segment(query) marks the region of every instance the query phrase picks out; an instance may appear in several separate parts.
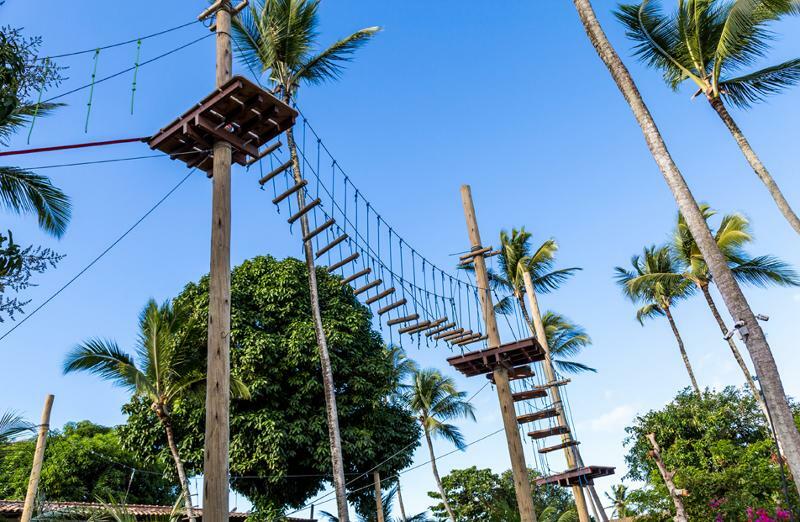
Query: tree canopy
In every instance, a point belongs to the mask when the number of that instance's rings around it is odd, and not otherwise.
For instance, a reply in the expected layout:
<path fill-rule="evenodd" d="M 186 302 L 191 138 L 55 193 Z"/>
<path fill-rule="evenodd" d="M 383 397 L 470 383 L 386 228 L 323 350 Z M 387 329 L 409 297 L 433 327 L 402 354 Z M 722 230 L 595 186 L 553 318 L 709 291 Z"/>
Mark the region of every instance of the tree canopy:
<path fill-rule="evenodd" d="M 250 499 L 261 517 L 275 516 L 286 508 L 299 507 L 305 500 L 322 490 L 330 480 L 330 456 L 320 364 L 309 307 L 309 294 L 305 264 L 295 259 L 277 260 L 271 257 L 254 257 L 232 271 L 232 309 L 231 354 L 232 373 L 249 388 L 251 398 L 231 400 L 231 471 L 233 488 Z M 359 506 L 373 501 L 369 487 L 371 476 L 357 476 L 388 459 L 379 469 L 387 477 L 409 465 L 421 434 L 413 416 L 401 405 L 388 399 L 398 385 L 393 356 L 371 325 L 372 313 L 353 296 L 352 289 L 324 269 L 317 269 L 323 321 L 330 345 L 348 479 L 352 477 L 350 501 Z M 122 432 L 126 446 L 139 452 L 145 458 L 166 462 L 170 459 L 164 435 L 147 403 L 134 399 L 123 408 L 130 417 Z M 200 472 L 203 460 L 204 410 L 201 399 L 187 398 L 175 402 L 172 413 L 176 437 L 189 471 Z M 175 301 L 191 309 L 193 326 L 184 344 L 194 360 L 205 361 L 208 305 L 208 277 L 187 285 Z"/>
<path fill-rule="evenodd" d="M 473 466 L 465 469 L 456 469 L 442 479 L 445 493 L 458 521 L 481 522 L 519 522 L 513 478 L 510 470 L 498 475 L 490 469 L 480 469 Z M 574 508 L 574 504 L 569 493 L 563 488 L 552 486 L 532 488 L 534 493 L 534 505 L 538 522 L 566 522 L 578 519 Z M 436 520 L 448 520 L 439 492 L 429 492 L 428 495 L 439 503 L 430 507 Z M 534 470 L 528 470 L 532 483 L 537 474 Z"/>
<path fill-rule="evenodd" d="M 46 500 L 77 501 L 95 502 L 98 498 L 121 497 L 127 494 L 127 501 L 131 503 L 159 504 L 170 505 L 175 501 L 177 489 L 173 482 L 165 479 L 165 468 L 156 464 L 146 464 L 141 459 L 122 447 L 117 429 L 96 425 L 86 420 L 65 425 L 63 431 L 50 433 L 47 444 L 39 489 Z M 34 438 L 7 443 L 0 447 L 0 499 L 24 499 L 26 491 L 36 443 Z M 143 470 L 133 474 L 131 467 Z"/>
<path fill-rule="evenodd" d="M 689 496 L 683 498 L 690 520 L 714 520 L 718 514 L 725 520 L 744 520 L 748 509 L 765 509 L 769 514 L 786 507 L 774 442 L 752 395 L 731 386 L 719 392 L 705 392 L 702 396 L 684 391 L 662 409 L 652 411 L 636 418 L 633 425 L 627 429 L 626 445 L 629 449 L 626 459 L 630 469 L 629 478 L 647 483 L 645 488 L 631 493 L 630 500 L 653 520 L 670 520 L 669 509 L 671 505 L 666 488 L 653 460 L 647 455 L 651 448 L 645 437 L 647 433 L 654 433 L 661 448 L 666 468 L 676 472 L 674 480 L 677 487 L 688 489 Z M 797 491 L 789 484 L 792 505 L 797 505 Z M 798 407 L 793 405 L 796 420 L 798 416 Z"/>

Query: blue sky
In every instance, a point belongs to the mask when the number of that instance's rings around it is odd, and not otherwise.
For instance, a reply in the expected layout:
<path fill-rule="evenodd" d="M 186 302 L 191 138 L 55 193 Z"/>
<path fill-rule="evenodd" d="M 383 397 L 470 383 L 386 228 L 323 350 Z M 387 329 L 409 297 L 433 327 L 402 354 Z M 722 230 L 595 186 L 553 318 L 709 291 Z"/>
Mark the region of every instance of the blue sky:
<path fill-rule="evenodd" d="M 582 359 L 599 373 L 575 378 L 568 391 L 586 463 L 618 466 L 618 476 L 598 482 L 605 489 L 624 475 L 624 428 L 635 414 L 662 405 L 688 382 L 667 323 L 658 320 L 642 328 L 634 321 L 634 309 L 613 285 L 612 270 L 646 245 L 667 240 L 677 209 L 626 105 L 588 43 L 569 2 L 352 2 L 322 2 L 322 43 L 366 26 L 381 25 L 385 30 L 357 56 L 340 82 L 304 90 L 300 107 L 351 178 L 388 222 L 422 253 L 441 266 L 453 266 L 452 254 L 469 246 L 458 193 L 461 183 L 471 183 L 485 243 L 492 242 L 502 228 L 525 225 L 537 239 L 558 238 L 561 266 L 581 266 L 584 270 L 555 294 L 542 297 L 542 306 L 562 312 L 587 328 L 595 342 Z M 11 408 L 37 419 L 45 393 L 54 393 L 53 426 L 82 418 L 109 425 L 121 422 L 125 393 L 89 376 L 61 376 L 64 352 L 88 336 L 110 337 L 129 347 L 135 338 L 137 313 L 148 298 L 167 299 L 208 270 L 210 184 L 204 176 L 194 176 L 158 210 L 82 278 L 1 343 L 4 377 L 0 383 L 0 411 Z M 595 1 L 600 19 L 633 73 L 696 197 L 725 212 L 742 211 L 751 219 L 757 240 L 751 252 L 774 254 L 794 264 L 800 263 L 800 245 L 716 116 L 702 99 L 690 101 L 690 87 L 673 94 L 654 73 L 630 59 L 630 45 L 610 13 L 613 2 Z M 57 269 L 44 274 L 29 293 L 32 308 L 80 270 L 186 174 L 183 165 L 164 158 L 44 171 L 73 198 L 74 217 L 66 236 L 58 242 L 39 233 L 32 219 L 7 216 L 3 228 L 13 228 L 17 241 L 48 245 L 68 256 Z M 213 38 L 140 69 L 134 115 L 130 116 L 130 74 L 96 86 L 88 132 L 84 133 L 87 91 L 65 97 L 68 106 L 36 124 L 30 146 L 152 135 L 213 88 Z M 43 54 L 58 54 L 117 42 L 191 21 L 204 6 L 204 2 L 53 2 L 8 0 L 0 10 L 3 22 L 44 37 Z M 736 117 L 791 202 L 800 203 L 796 153 L 800 92 L 796 89 Z M 249 174 L 234 171 L 232 263 L 257 255 L 301 256 L 300 245 Z M 695 298 L 674 312 L 702 386 L 718 387 L 741 383 L 741 376 L 704 304 Z M 800 395 L 800 385 L 791 377 L 800 371 L 793 320 L 800 306 L 800 289 L 745 290 L 755 311 L 772 317 L 765 327 L 789 394 Z M 440 461 L 441 471 L 472 465 L 507 470 L 508 458 L 501 434 Z M 150 154 L 142 144 L 33 155 L 15 159 L 22 167 Z M 479 422 L 462 425 L 469 442 L 501 427 L 496 395 L 488 388 L 475 398 Z M 403 476 L 404 495 L 410 512 L 425 509 L 434 484 L 427 466 Z M 143 43 L 143 60 L 206 34 L 196 25 Z M 773 61 L 795 57 L 800 49 L 800 20 L 781 23 Z M 136 47 L 128 45 L 100 53 L 99 77 L 132 66 Z M 92 54 L 62 60 L 69 78 L 53 95 L 90 81 Z M 444 349 L 411 351 L 422 364 L 448 370 Z M 455 376 L 465 391 L 476 392 L 485 381 Z M 11 147 L 25 147 L 24 136 L 18 136 Z M 416 461 L 425 462 L 428 455 L 421 449 Z"/>

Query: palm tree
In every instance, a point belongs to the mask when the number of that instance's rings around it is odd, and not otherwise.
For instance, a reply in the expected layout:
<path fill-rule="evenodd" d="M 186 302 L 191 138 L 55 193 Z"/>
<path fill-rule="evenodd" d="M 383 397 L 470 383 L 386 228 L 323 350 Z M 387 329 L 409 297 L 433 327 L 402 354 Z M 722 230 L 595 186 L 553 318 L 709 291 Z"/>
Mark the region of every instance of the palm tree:
<path fill-rule="evenodd" d="M 32 426 L 28 423 L 24 421 L 22 417 L 11 411 L 5 411 L 0 417 L 0 445 L 5 444 L 21 433 L 32 430 Z"/>
<path fill-rule="evenodd" d="M 693 388 L 697 394 L 702 395 L 698 385 L 681 336 L 672 313 L 672 307 L 679 301 L 692 295 L 694 288 L 689 280 L 681 278 L 669 278 L 651 277 L 655 275 L 666 274 L 676 274 L 678 270 L 670 249 L 666 246 L 659 247 L 651 246 L 645 248 L 642 256 L 634 255 L 631 260 L 632 270 L 619 267 L 615 268 L 617 282 L 625 295 L 635 303 L 643 305 L 637 310 L 636 319 L 643 325 L 645 319 L 666 316 L 676 339 L 679 349 Z"/>
<path fill-rule="evenodd" d="M 564 316 L 555 312 L 547 311 L 542 318 L 548 346 L 553 359 L 553 364 L 560 370 L 567 373 L 596 372 L 597 370 L 584 364 L 567 359 L 575 356 L 592 343 L 591 339 L 585 329 Z"/>
<path fill-rule="evenodd" d="M 636 55 L 648 65 L 660 69 L 667 84 L 675 90 L 684 80 L 690 80 L 698 87 L 697 95 L 703 94 L 730 132 L 753 170 L 764 184 L 787 221 L 800 235 L 800 219 L 792 209 L 769 172 L 759 158 L 727 109 L 726 101 L 743 110 L 773 94 L 778 93 L 800 81 L 800 57 L 754 71 L 743 71 L 765 55 L 775 34 L 768 28 L 770 24 L 789 14 L 800 13 L 800 3 L 795 0 L 739 0 L 735 1 L 707 0 L 681 0 L 673 13 L 665 14 L 656 3 L 645 0 L 637 4 L 622 5 L 616 14 L 628 30 L 628 36 L 636 42 Z"/>
<path fill-rule="evenodd" d="M 191 520 L 195 519 L 188 481 L 173 430 L 171 415 L 172 406 L 182 397 L 189 393 L 199 393 L 198 387 L 205 381 L 205 374 L 194 359 L 186 357 L 186 337 L 193 324 L 188 311 L 183 307 L 166 302 L 160 306 L 151 298 L 142 311 L 139 318 L 139 335 L 136 347 L 139 366 L 135 364 L 134 358 L 120 348 L 113 340 L 91 339 L 76 346 L 67 356 L 64 363 L 64 374 L 83 371 L 94 374 L 132 392 L 134 396 L 143 398 L 151 402 L 151 407 L 164 430 L 185 500 L 187 515 Z M 231 378 L 231 391 L 239 397 L 248 397 L 248 391 L 238 379 Z"/>
<path fill-rule="evenodd" d="M 350 61 L 354 52 L 366 43 L 379 31 L 378 27 L 364 28 L 338 41 L 318 52 L 317 39 L 319 32 L 318 8 L 320 0 L 253 0 L 249 9 L 233 20 L 234 36 L 240 58 L 251 68 L 267 74 L 268 81 L 287 104 L 294 102 L 301 83 L 314 85 L 339 78 L 346 62 Z M 320 311 L 313 251 L 311 241 L 304 241 L 304 250 L 308 272 L 312 313 L 320 355 L 330 437 L 334 487 L 336 493 L 339 518 L 344 522 L 348 522 L 344 472 L 333 375 Z M 286 131 L 287 142 L 292 162 L 295 182 L 302 182 L 299 158 L 292 128 Z M 304 214 L 300 219 L 303 236 L 309 233 L 308 215 Z M 297 193 L 299 207 L 305 205 L 305 196 L 302 190 Z"/>
<path fill-rule="evenodd" d="M 611 507 L 613 510 L 613 515 L 619 518 L 625 518 L 634 515 L 634 512 L 629 508 L 630 500 L 628 497 L 628 487 L 623 484 L 612 485 L 611 492 L 613 494 L 605 493 L 606 498 L 611 502 Z"/>
<path fill-rule="evenodd" d="M 31 213 L 37 215 L 40 228 L 55 237 L 60 238 L 65 232 L 71 216 L 71 205 L 67 196 L 46 177 L 22 168 L 7 166 L 0 166 L 0 206 L 11 212 L 18 214 Z M 26 123 L 35 114 L 42 116 L 51 113 L 60 104 L 42 103 L 38 107 L 34 104 L 21 104 L 14 109 L 9 116 L 0 121 L 0 145 L 6 145 L 9 137 Z"/>
<path fill-rule="evenodd" d="M 742 248 L 753 240 L 748 219 L 740 214 L 730 214 L 722 217 L 720 224 L 714 235 L 715 241 L 728 262 L 734 276 L 741 284 L 751 284 L 762 288 L 771 284 L 781 286 L 800 286 L 800 279 L 788 264 L 772 256 L 767 255 L 751 257 Z M 765 416 L 769 418 L 768 412 L 762 396 L 732 336 L 726 336 L 728 329 L 710 292 L 710 286 L 713 282 L 709 269 L 703 258 L 683 217 L 678 214 L 672 247 L 682 270 L 680 276 L 688 279 L 700 290 L 722 334 L 727 337 L 727 342 L 737 363 L 745 376 L 745 380 Z M 707 220 L 716 213 L 707 205 L 701 205 L 701 209 Z"/>
<path fill-rule="evenodd" d="M 598 21 L 590 0 L 573 0 L 576 11 L 590 42 L 628 104 L 642 131 L 644 139 L 676 202 L 720 292 L 731 316 L 736 319 L 752 360 L 775 426 L 776 435 L 782 445 L 791 473 L 795 476 L 800 476 L 800 435 L 787 400 L 779 372 L 768 342 L 764 333 L 713 237 L 701 211 L 682 174 L 675 163 L 652 116 L 628 70 L 611 44 Z M 794 484 L 800 493 L 800 481 Z"/>
<path fill-rule="evenodd" d="M 463 437 L 459 429 L 448 421 L 459 418 L 465 418 L 475 420 L 474 408 L 465 398 L 467 394 L 457 390 L 453 379 L 444 376 L 436 369 L 422 369 L 415 373 L 411 389 L 406 392 L 406 402 L 415 414 L 422 427 L 430 455 L 432 470 L 443 503 L 451 522 L 456 522 L 455 515 L 447 499 L 439 474 L 432 442 L 432 437 L 438 437 L 450 442 L 462 451 L 466 448 Z"/>
<path fill-rule="evenodd" d="M 549 239 L 544 242 L 533 252 L 530 243 L 531 234 L 523 226 L 520 230 L 513 229 L 510 235 L 505 230 L 500 233 L 501 252 L 498 259 L 500 271 L 489 270 L 489 280 L 494 286 L 510 292 L 519 305 L 526 322 L 532 328 L 532 322 L 524 300 L 525 292 L 524 271 L 530 272 L 536 293 L 548 293 L 559 288 L 561 284 L 582 268 L 576 267 L 552 270 L 558 245 L 554 239 Z M 510 313 L 513 308 L 510 296 L 506 296 L 495 305 L 497 313 Z M 474 271 L 474 266 L 465 266 L 467 270 Z"/>
<path fill-rule="evenodd" d="M 397 495 L 397 487 L 395 486 L 382 494 L 383 519 L 387 522 L 428 522 L 429 519 L 425 512 L 409 517 L 401 518 L 392 518 L 392 506 Z M 373 511 L 371 513 L 358 515 L 357 522 L 376 522 L 377 518 L 374 504 L 368 504 Z M 339 518 L 335 515 L 326 511 L 319 512 L 326 520 L 326 522 L 339 522 Z"/>

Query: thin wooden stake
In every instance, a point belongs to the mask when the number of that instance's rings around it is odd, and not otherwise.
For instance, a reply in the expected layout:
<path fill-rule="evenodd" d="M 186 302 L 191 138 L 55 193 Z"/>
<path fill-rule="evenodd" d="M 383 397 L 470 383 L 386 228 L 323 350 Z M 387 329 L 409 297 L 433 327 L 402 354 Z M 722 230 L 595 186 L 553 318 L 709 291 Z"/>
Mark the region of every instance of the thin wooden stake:
<path fill-rule="evenodd" d="M 34 502 L 37 494 L 38 484 L 40 479 L 49 428 L 51 411 L 54 399 L 54 395 L 47 395 L 45 401 L 40 423 L 34 457 L 22 514 L 21 522 L 30 522 L 32 518 Z"/>
<path fill-rule="evenodd" d="M 384 522 L 384 515 L 382 502 L 381 485 L 380 473 L 376 470 L 373 474 L 374 482 L 375 494 L 376 508 L 377 518 L 377 522 Z"/>

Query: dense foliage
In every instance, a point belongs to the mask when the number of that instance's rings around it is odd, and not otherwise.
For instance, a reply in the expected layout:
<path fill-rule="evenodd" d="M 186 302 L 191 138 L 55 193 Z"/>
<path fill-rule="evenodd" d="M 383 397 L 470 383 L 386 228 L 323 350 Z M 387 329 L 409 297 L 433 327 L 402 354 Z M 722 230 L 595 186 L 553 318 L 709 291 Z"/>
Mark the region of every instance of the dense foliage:
<path fill-rule="evenodd" d="M 627 428 L 628 436 L 625 443 L 629 450 L 626 460 L 630 468 L 629 475 L 632 479 L 646 482 L 648 486 L 642 490 L 632 492 L 629 499 L 641 512 L 648 513 L 650 520 L 669 520 L 671 505 L 666 488 L 653 461 L 648 454 L 651 448 L 645 437 L 647 433 L 654 433 L 661 448 L 666 467 L 676 473 L 674 480 L 677 487 L 687 489 L 690 495 L 683 500 L 691 520 L 746 520 L 748 508 L 763 509 L 772 514 L 779 508 L 787 508 L 774 444 L 753 396 L 731 386 L 720 392 L 706 392 L 700 397 L 685 390 L 663 409 L 649 412 L 637 418 L 633 426 Z M 789 482 L 790 502 L 796 507 L 798 498 L 794 486 Z"/>
<path fill-rule="evenodd" d="M 257 257 L 235 268 L 232 274 L 232 319 L 231 350 L 232 372 L 250 389 L 250 400 L 234 399 L 231 408 L 231 472 L 233 489 L 250 498 L 262 517 L 270 517 L 288 507 L 296 507 L 326 486 L 330 472 L 330 453 L 318 354 L 311 317 L 305 264 L 295 259 L 276 260 L 271 257 Z M 388 477 L 410 464 L 420 433 L 413 417 L 400 405 L 387 399 L 396 389 L 398 376 L 391 355 L 371 326 L 371 312 L 352 295 L 352 290 L 322 268 L 317 273 L 324 327 L 329 340 L 338 402 L 346 472 L 353 478 L 350 499 L 357 507 L 373 501 L 370 488 L 358 489 L 371 484 L 371 476 L 357 477 L 393 455 L 380 469 Z M 163 434 L 148 404 L 134 399 L 123 408 L 130 418 L 122 431 L 126 446 L 140 452 L 143 457 L 168 463 L 169 456 Z M 204 407 L 199 401 L 187 398 L 173 405 L 173 423 L 188 470 L 201 471 L 204 429 Z M 189 284 L 175 300 L 190 307 L 195 321 L 186 343 L 194 360 L 205 361 L 208 304 L 208 277 Z"/>
<path fill-rule="evenodd" d="M 138 503 L 172 505 L 177 491 L 174 483 L 164 478 L 164 468 L 158 465 L 147 465 L 131 452 L 122 447 L 117 429 L 100 426 L 87 421 L 67 424 L 62 432 L 51 432 L 48 440 L 39 488 L 41 496 L 49 500 L 76 501 L 94 501 L 98 498 L 119 497 L 127 496 L 127 502 Z M 0 498 L 21 500 L 25 497 L 35 446 L 35 438 L 8 443 L 0 446 Z M 144 470 L 133 474 L 131 468 Z"/>
<path fill-rule="evenodd" d="M 490 469 L 479 469 L 474 466 L 466 469 L 456 469 L 442 479 L 445 492 L 458 522 L 512 522 L 519 521 L 513 478 L 509 470 L 500 475 L 496 474 Z M 568 492 L 563 488 L 548 486 L 546 487 L 534 487 L 534 505 L 538 522 L 569 522 L 578 520 L 574 504 Z M 447 520 L 447 515 L 442 502 L 430 507 L 437 520 Z M 429 497 L 441 501 L 441 496 L 436 492 L 428 492 Z M 537 474 L 534 470 L 529 470 L 532 483 Z"/>

